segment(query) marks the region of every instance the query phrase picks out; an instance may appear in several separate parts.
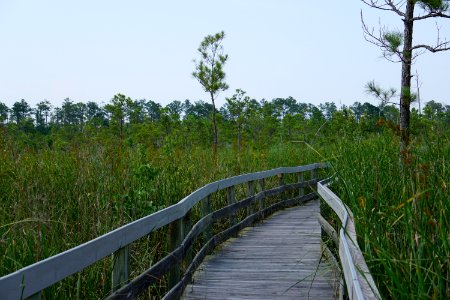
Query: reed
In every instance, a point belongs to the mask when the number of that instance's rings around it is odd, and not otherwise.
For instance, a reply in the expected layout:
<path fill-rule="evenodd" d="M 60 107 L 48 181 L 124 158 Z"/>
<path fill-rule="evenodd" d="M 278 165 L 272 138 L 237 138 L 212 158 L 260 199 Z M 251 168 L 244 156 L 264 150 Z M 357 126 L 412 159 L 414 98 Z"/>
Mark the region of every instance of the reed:
<path fill-rule="evenodd" d="M 398 144 L 395 138 L 388 134 L 361 140 L 356 140 L 350 145 L 344 141 L 339 142 L 331 153 L 333 167 L 340 180 L 340 184 L 336 186 L 337 192 L 354 213 L 359 241 L 369 266 L 382 295 L 388 298 L 433 299 L 442 299 L 450 297 L 450 246 L 450 200 L 449 196 L 450 174 L 450 140 L 448 135 L 429 136 L 425 139 L 413 139 L 408 153 L 398 154 Z"/>
<path fill-rule="evenodd" d="M 336 172 L 341 183 L 335 187 L 339 195 L 354 212 L 359 242 L 375 280 L 383 296 L 389 298 L 428 298 L 439 299 L 449 297 L 450 211 L 449 191 L 450 165 L 450 136 L 445 131 L 418 137 L 411 142 L 411 151 L 399 157 L 397 139 L 393 134 L 384 131 L 374 135 L 333 137 L 333 143 L 327 142 L 327 137 L 317 136 L 308 143 L 299 142 L 278 143 L 258 149 L 246 149 L 237 154 L 235 149 L 224 147 L 219 148 L 216 164 L 211 159 L 211 149 L 202 147 L 165 147 L 157 148 L 141 145 L 123 145 L 99 139 L 88 139 L 65 144 L 60 147 L 44 147 L 36 148 L 5 142 L 0 145 L 0 276 L 85 242 L 129 222 L 177 202 L 196 189 L 212 181 L 244 173 L 284 166 L 301 165 L 325 160 L 333 164 L 328 175 Z M 102 298 L 110 292 L 110 259 L 106 259 L 48 289 L 45 293 L 45 298 Z M 132 278 L 167 253 L 166 232 L 159 231 L 133 245 L 131 252 Z M 151 290 L 150 294 L 157 297 L 164 293 L 165 281 L 160 286 Z"/>

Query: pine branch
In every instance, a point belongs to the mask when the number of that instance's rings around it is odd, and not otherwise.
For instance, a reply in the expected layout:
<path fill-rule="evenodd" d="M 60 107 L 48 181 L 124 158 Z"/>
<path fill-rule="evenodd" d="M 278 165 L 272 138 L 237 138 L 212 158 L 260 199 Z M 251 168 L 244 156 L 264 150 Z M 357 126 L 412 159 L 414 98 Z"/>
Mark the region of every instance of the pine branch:
<path fill-rule="evenodd" d="M 363 32 L 364 39 L 368 42 L 373 44 L 383 49 L 383 57 L 392 62 L 400 62 L 404 61 L 404 59 L 401 51 L 397 50 L 393 50 L 391 46 L 387 40 L 383 37 L 383 30 L 379 29 L 379 36 L 375 35 L 374 29 L 370 30 L 364 21 L 363 15 L 361 10 L 360 16 L 361 14 L 361 21 Z M 391 59 L 394 54 L 398 57 L 398 60 Z"/>
<path fill-rule="evenodd" d="M 433 47 L 433 46 L 426 45 L 424 44 L 416 45 L 412 47 L 412 50 L 421 49 L 425 49 L 433 53 L 450 50 L 450 42 L 445 42 Z"/>
<path fill-rule="evenodd" d="M 390 11 L 394 12 L 400 16 L 405 17 L 405 15 L 399 8 L 399 4 L 400 2 L 396 4 L 391 0 L 384 0 L 384 4 L 379 4 L 379 1 L 377 0 L 361 0 L 362 2 L 370 7 L 385 11 Z"/>
<path fill-rule="evenodd" d="M 442 13 L 443 12 L 432 12 L 425 15 L 415 17 L 411 20 L 414 21 L 422 20 L 426 19 L 439 17 L 446 18 L 450 18 L 450 15 Z"/>

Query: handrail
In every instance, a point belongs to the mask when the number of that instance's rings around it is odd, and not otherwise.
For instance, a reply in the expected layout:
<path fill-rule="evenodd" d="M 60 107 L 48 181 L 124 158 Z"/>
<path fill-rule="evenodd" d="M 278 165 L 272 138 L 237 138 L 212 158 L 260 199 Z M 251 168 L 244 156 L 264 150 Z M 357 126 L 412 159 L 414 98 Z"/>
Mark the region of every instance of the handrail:
<path fill-rule="evenodd" d="M 116 291 L 106 299 L 108 300 L 119 299 L 133 299 L 141 293 L 150 285 L 157 282 L 160 278 L 162 274 L 166 273 L 169 269 L 177 261 L 181 261 L 189 248 L 192 244 L 193 239 L 196 237 L 213 222 L 232 215 L 240 209 L 248 207 L 262 200 L 267 196 L 279 195 L 282 192 L 317 185 L 318 179 L 313 179 L 301 183 L 287 184 L 272 189 L 261 191 L 260 193 L 224 207 L 206 215 L 196 223 L 177 248 L 167 255 L 157 263 L 145 271 L 129 283 Z M 268 207 L 264 207 L 260 205 L 260 210 L 247 216 L 244 220 L 220 232 L 207 240 L 194 259 L 190 263 L 182 277 L 164 297 L 163 299 L 178 299 L 181 295 L 186 285 L 190 282 L 195 271 L 207 254 L 211 253 L 212 249 L 237 233 L 244 228 L 282 208 L 291 206 L 317 198 L 316 194 L 312 192 L 308 194 L 280 201 Z"/>
<path fill-rule="evenodd" d="M 239 184 L 260 180 L 271 177 L 284 174 L 300 173 L 308 171 L 314 172 L 318 169 L 328 167 L 323 162 L 297 167 L 283 167 L 266 171 L 240 175 L 210 183 L 192 193 L 177 203 L 164 209 L 120 227 L 99 237 L 61 253 L 33 264 L 0 278 L 0 300 L 21 299 L 36 295 L 44 289 L 114 253 L 119 252 L 133 242 L 162 227 L 181 219 L 199 202 L 215 192 L 229 188 Z"/>
<path fill-rule="evenodd" d="M 348 295 L 350 300 L 355 299 L 359 300 L 366 299 L 381 299 L 379 292 L 369 271 L 366 263 L 357 242 L 355 227 L 351 210 L 345 205 L 339 197 L 327 187 L 331 182 L 331 178 L 329 178 L 318 182 L 317 187 L 317 191 L 324 201 L 330 206 L 340 219 L 342 223 L 339 236 L 339 255 L 347 287 Z"/>

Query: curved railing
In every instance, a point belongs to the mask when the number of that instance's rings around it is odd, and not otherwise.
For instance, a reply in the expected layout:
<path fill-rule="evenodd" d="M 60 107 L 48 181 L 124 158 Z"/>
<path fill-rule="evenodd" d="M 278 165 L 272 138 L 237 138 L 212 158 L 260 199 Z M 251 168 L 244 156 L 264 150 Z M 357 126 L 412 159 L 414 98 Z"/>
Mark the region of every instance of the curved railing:
<path fill-rule="evenodd" d="M 327 168 L 326 164 L 317 163 L 305 166 L 280 168 L 233 177 L 211 183 L 197 190 L 179 202 L 162 210 L 121 227 L 95 239 L 0 278 L 0 300 L 32 298 L 40 299 L 41 291 L 54 284 L 113 254 L 112 279 L 112 292 L 108 299 L 133 299 L 168 274 L 169 291 L 163 299 L 178 299 L 185 287 L 191 280 L 194 272 L 204 258 L 216 246 L 246 227 L 280 209 L 316 198 L 318 193 L 337 215 L 342 224 L 338 235 L 334 228 L 319 214 L 319 222 L 324 230 L 336 244 L 347 288 L 349 299 L 379 299 L 380 295 L 365 262 L 357 242 L 352 212 L 328 187 L 329 179 L 321 181 L 317 178 L 317 171 L 322 168 Z M 128 277 L 129 273 L 129 245 L 139 239 L 164 226 L 169 226 L 168 234 L 171 252 L 148 269 L 130 281 Z M 211 195 L 222 190 L 226 190 L 227 204 L 215 211 L 211 211 Z M 289 199 L 277 199 L 271 203 L 266 203 L 266 198 L 297 189 L 299 195 Z M 229 226 L 213 235 L 211 226 L 224 218 L 229 218 Z M 192 227 L 191 220 L 192 210 L 196 204 L 201 202 L 201 218 Z M 245 199 L 236 202 L 235 189 L 240 184 L 246 184 L 247 190 Z M 191 247 L 201 234 L 204 238 L 200 250 L 193 256 Z M 284 174 L 297 174 L 296 182 L 288 184 L 284 182 Z M 266 180 L 276 177 L 277 187 L 266 189 Z M 236 213 L 247 208 L 245 216 L 238 221 Z M 182 275 L 180 271 L 182 261 L 187 265 Z M 310 172 L 309 180 L 305 181 L 305 172 Z M 305 195 L 305 188 L 313 191 Z M 256 193 L 256 183 L 260 192 Z M 313 190 L 317 185 L 317 194 Z"/>
<path fill-rule="evenodd" d="M 179 297 L 200 262 L 213 248 L 245 227 L 282 208 L 316 198 L 316 192 L 305 194 L 305 188 L 315 187 L 318 181 L 317 176 L 318 169 L 325 168 L 326 164 L 317 163 L 309 165 L 296 167 L 287 167 L 237 176 L 210 183 L 194 192 L 174 205 L 130 223 L 86 243 L 36 263 L 0 278 L 0 300 L 31 298 L 39 300 L 42 290 L 113 254 L 112 279 L 113 292 L 108 299 L 128 299 L 136 297 L 151 285 L 161 280 L 164 275 L 168 274 L 170 290 L 164 298 L 170 299 Z M 170 253 L 136 278 L 129 281 L 129 245 L 139 239 L 164 226 L 169 226 Z M 226 190 L 227 205 L 215 211 L 211 211 L 211 195 L 222 190 Z M 288 199 L 279 199 L 273 203 L 264 203 L 267 197 L 278 195 L 284 192 L 299 190 L 298 196 Z M 195 225 L 191 227 L 191 216 L 194 205 L 202 201 L 202 217 Z M 211 231 L 212 224 L 224 218 L 229 218 L 229 227 L 213 235 Z M 235 187 L 241 184 L 247 184 L 247 198 L 240 201 L 235 200 Z M 204 242 L 201 248 L 193 258 L 191 253 L 193 244 L 202 233 Z M 298 174 L 296 183 L 286 184 L 283 178 L 284 174 Z M 265 180 L 273 177 L 278 181 L 278 187 L 265 189 Z M 247 209 L 246 217 L 237 223 L 236 213 L 245 208 Z M 182 276 L 179 271 L 183 260 L 187 266 Z M 306 182 L 304 172 L 311 172 Z M 259 185 L 259 192 L 255 193 L 255 183 Z"/>
<path fill-rule="evenodd" d="M 331 179 L 327 179 L 317 183 L 317 192 L 322 198 L 332 209 L 341 221 L 341 227 L 338 235 L 334 229 L 323 217 L 319 216 L 319 222 L 326 233 L 331 237 L 339 251 L 339 256 L 343 273 L 347 287 L 347 292 L 349 299 L 379 299 L 381 298 L 378 290 L 369 271 L 366 263 L 357 242 L 355 227 L 353 220 L 353 215 L 351 211 L 342 201 L 339 197 L 328 188 Z"/>

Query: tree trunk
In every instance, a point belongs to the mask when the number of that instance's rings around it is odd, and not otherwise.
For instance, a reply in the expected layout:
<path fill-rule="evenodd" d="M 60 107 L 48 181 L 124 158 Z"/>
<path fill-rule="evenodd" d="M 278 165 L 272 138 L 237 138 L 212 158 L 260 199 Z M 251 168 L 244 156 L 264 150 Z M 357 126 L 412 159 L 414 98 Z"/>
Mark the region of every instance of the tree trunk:
<path fill-rule="evenodd" d="M 213 132 L 213 160 L 215 164 L 217 160 L 217 151 L 218 137 L 216 121 L 216 111 L 215 107 L 214 94 L 212 93 L 210 93 L 213 109 L 212 114 Z"/>
<path fill-rule="evenodd" d="M 402 66 L 401 84 L 400 107 L 400 132 L 401 136 L 400 149 L 401 151 L 405 150 L 409 143 L 410 114 L 411 92 L 411 74 L 412 54 L 413 24 L 414 10 L 415 0 L 407 0 L 405 16 L 403 20 L 404 24 L 404 42 Z"/>

